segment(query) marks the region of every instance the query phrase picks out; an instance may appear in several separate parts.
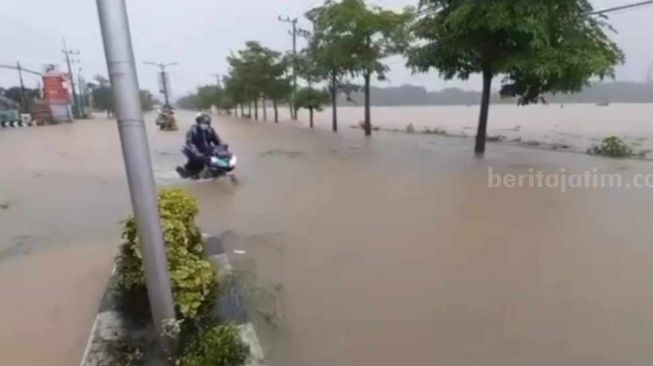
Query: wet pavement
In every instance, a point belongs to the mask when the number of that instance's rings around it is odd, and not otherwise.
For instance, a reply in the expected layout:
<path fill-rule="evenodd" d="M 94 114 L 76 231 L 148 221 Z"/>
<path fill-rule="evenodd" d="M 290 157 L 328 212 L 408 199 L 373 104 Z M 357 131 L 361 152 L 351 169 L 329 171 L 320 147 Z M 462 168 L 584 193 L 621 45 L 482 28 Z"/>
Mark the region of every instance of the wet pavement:
<path fill-rule="evenodd" d="M 149 132 L 157 182 L 184 186 L 201 199 L 200 224 L 206 232 L 222 236 L 246 288 L 250 307 L 272 365 L 395 365 L 400 363 L 460 365 L 640 365 L 653 358 L 649 340 L 653 334 L 653 293 L 649 289 L 653 268 L 649 263 L 653 250 L 649 225 L 653 196 L 651 190 L 588 189 L 562 193 L 552 189 L 492 189 L 487 186 L 487 170 L 520 173 L 532 168 L 555 172 L 562 166 L 573 172 L 594 168 L 626 175 L 651 172 L 651 163 L 600 159 L 574 154 L 530 150 L 492 144 L 485 159 L 472 158 L 472 140 L 382 133 L 369 140 L 349 128 L 337 136 L 325 131 L 223 119 L 214 124 L 239 157 L 238 181 L 182 182 L 175 177 L 174 166 L 182 161 L 178 151 L 185 132 Z M 99 120 L 46 128 L 0 131 L 0 204 L 0 245 L 0 292 L 12 295 L 0 302 L 0 365 L 70 365 L 78 361 L 119 241 L 117 222 L 130 211 L 115 123 Z M 192 116 L 181 112 L 182 126 L 187 125 Z"/>

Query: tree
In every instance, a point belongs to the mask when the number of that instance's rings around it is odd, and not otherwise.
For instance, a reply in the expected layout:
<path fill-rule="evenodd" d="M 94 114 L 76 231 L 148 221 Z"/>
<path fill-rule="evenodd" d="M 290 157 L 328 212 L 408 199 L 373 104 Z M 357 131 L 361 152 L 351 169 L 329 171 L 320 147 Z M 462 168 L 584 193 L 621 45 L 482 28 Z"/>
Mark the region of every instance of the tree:
<path fill-rule="evenodd" d="M 140 92 L 140 96 L 141 106 L 143 111 L 150 111 L 154 110 L 154 106 L 157 102 L 152 93 L 146 90 L 141 90 Z"/>
<path fill-rule="evenodd" d="M 112 91 L 110 86 L 105 86 L 93 84 L 88 84 L 91 88 L 91 92 L 93 103 L 93 107 L 98 110 L 102 111 L 106 111 L 111 114 L 114 109 Z"/>
<path fill-rule="evenodd" d="M 282 66 L 281 54 L 268 48 L 262 46 L 259 42 L 253 41 L 246 42 L 246 48 L 229 57 L 228 61 L 231 67 L 231 76 L 238 82 L 242 92 L 248 101 L 253 101 L 255 108 L 255 119 L 258 119 L 258 102 L 262 97 L 265 102 L 266 92 L 269 84 L 285 72 L 285 66 Z"/>
<path fill-rule="evenodd" d="M 240 117 L 243 118 L 245 117 L 244 112 L 244 105 L 247 101 L 244 82 L 240 76 L 236 74 L 232 68 L 231 74 L 225 78 L 224 82 L 225 86 L 225 94 L 226 98 L 230 99 L 234 104 L 234 108 L 237 114 L 238 109 L 237 106 L 240 106 Z"/>
<path fill-rule="evenodd" d="M 308 87 L 299 90 L 296 95 L 295 103 L 295 108 L 298 110 L 302 108 L 309 110 L 310 126 L 312 129 L 314 126 L 314 111 L 321 111 L 324 104 L 329 102 L 329 93 L 322 90 L 318 90 Z"/>
<path fill-rule="evenodd" d="M 105 111 L 110 115 L 112 115 L 114 110 L 114 105 L 111 85 L 108 79 L 101 75 L 96 75 L 93 82 L 87 84 L 87 88 L 91 90 L 91 94 L 94 108 L 101 111 Z M 140 96 L 141 106 L 144 111 L 150 111 L 154 109 L 154 105 L 158 102 L 150 92 L 146 90 L 140 90 Z"/>
<path fill-rule="evenodd" d="M 408 63 L 414 70 L 424 72 L 433 67 L 446 79 L 458 78 L 467 79 L 471 74 L 480 73 L 483 79 L 483 89 L 475 151 L 479 155 L 484 153 L 492 82 L 496 76 L 503 75 L 501 95 L 518 97 L 519 104 L 537 103 L 544 93 L 566 93 L 580 91 L 592 77 L 604 78 L 613 75 L 615 65 L 623 61 L 624 56 L 615 43 L 608 38 L 604 30 L 609 27 L 601 17 L 591 15 L 593 8 L 588 0 L 550 0 L 544 1 L 518 0 L 468 1 L 464 0 L 419 0 L 423 16 L 414 25 L 414 33 L 421 43 L 408 51 Z"/>
<path fill-rule="evenodd" d="M 15 86 L 4 90 L 4 96 L 9 99 L 21 105 L 25 110 L 29 111 L 31 105 L 33 105 L 35 101 L 39 99 L 40 93 L 38 89 L 34 89 L 26 88 L 24 90 L 25 101 L 25 105 L 23 105 L 23 90 L 20 86 Z"/>
<path fill-rule="evenodd" d="M 322 79 L 328 80 L 328 88 L 330 95 L 332 106 L 332 130 L 337 133 L 338 127 L 337 104 L 337 97 L 341 89 L 344 84 L 343 79 L 355 66 L 352 57 L 342 50 L 348 49 L 350 37 L 344 37 L 340 34 L 338 29 L 334 27 L 333 20 L 331 16 L 330 8 L 334 4 L 328 0 L 323 6 L 315 7 L 306 13 L 306 17 L 313 25 L 314 32 L 310 35 L 309 43 L 311 51 L 311 56 L 314 60 L 315 64 L 315 74 Z"/>
<path fill-rule="evenodd" d="M 265 93 L 272 102 L 274 110 L 274 119 L 277 124 L 279 122 L 278 111 L 278 104 L 281 102 L 288 101 L 289 97 L 292 92 L 292 86 L 290 78 L 279 78 L 270 81 L 266 86 L 266 90 Z"/>
<path fill-rule="evenodd" d="M 316 18 L 321 37 L 327 40 L 327 44 L 334 45 L 330 55 L 324 57 L 331 60 L 333 67 L 345 67 L 350 74 L 362 76 L 364 80 L 365 110 L 364 130 L 366 135 L 370 136 L 372 132 L 371 117 L 371 98 L 370 93 L 371 79 L 375 74 L 379 80 L 383 80 L 388 69 L 380 60 L 394 54 L 403 52 L 409 43 L 409 32 L 407 32 L 407 25 L 414 15 L 414 11 L 410 7 L 399 13 L 377 7 L 368 7 L 364 0 L 343 0 L 339 2 L 327 1 L 319 11 Z"/>

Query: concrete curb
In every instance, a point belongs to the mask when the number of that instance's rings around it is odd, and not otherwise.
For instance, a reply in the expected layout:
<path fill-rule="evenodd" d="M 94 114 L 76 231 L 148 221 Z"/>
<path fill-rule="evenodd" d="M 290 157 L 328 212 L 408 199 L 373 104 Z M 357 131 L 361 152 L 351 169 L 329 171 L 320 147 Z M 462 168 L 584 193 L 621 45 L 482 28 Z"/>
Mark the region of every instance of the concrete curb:
<path fill-rule="evenodd" d="M 218 304 L 217 312 L 224 319 L 237 325 L 242 340 L 250 347 L 251 355 L 246 366 L 266 366 L 265 355 L 254 326 L 249 320 L 242 304 L 242 298 L 238 283 L 233 283 L 229 290 L 223 293 Z M 98 353 L 101 357 L 101 345 L 103 340 L 113 340 L 128 331 L 123 324 L 118 313 L 114 310 L 115 304 L 111 298 L 108 286 L 90 332 L 89 338 L 83 353 L 80 366 L 99 366 Z M 209 237 L 205 235 L 206 241 L 206 251 L 209 259 L 219 272 L 222 278 L 232 277 L 233 269 L 226 254 L 220 239 L 216 237 Z M 115 274 L 115 266 L 111 276 L 111 279 Z"/>
<path fill-rule="evenodd" d="M 17 120 L 15 121 L 0 121 L 0 128 L 5 128 L 26 127 L 35 127 L 37 126 L 36 122 L 32 122 L 25 123 L 21 120 Z"/>

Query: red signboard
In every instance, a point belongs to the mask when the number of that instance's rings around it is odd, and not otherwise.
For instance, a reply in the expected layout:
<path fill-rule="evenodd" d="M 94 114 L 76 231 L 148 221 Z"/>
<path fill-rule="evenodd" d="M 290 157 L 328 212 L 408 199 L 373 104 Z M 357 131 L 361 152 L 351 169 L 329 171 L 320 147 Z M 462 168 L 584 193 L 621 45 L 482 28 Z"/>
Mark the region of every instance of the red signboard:
<path fill-rule="evenodd" d="M 56 104 L 58 105 L 71 103 L 71 96 L 68 87 L 68 78 L 66 74 L 58 73 L 50 73 L 43 76 L 44 93 L 46 101 L 51 105 Z"/>

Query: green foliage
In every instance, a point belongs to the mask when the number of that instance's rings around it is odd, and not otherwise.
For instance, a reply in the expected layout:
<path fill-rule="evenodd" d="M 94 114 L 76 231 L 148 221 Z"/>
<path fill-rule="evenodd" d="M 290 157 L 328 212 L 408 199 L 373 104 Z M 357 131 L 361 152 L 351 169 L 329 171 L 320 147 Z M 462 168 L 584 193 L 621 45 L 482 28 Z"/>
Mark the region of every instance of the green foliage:
<path fill-rule="evenodd" d="M 349 0 L 335 1 L 327 0 L 324 5 L 313 9 L 307 13 L 307 17 L 314 23 L 315 31 L 309 48 L 316 74 L 329 79 L 334 102 L 343 75 L 362 76 L 364 80 L 365 100 L 365 131 L 367 135 L 371 134 L 370 91 L 371 78 L 376 75 L 379 80 L 384 80 L 388 67 L 380 60 L 403 51 L 409 45 L 410 37 L 407 26 L 414 16 L 413 8 L 406 8 L 402 13 L 369 6 L 362 0 Z M 334 130 L 336 126 L 334 118 Z"/>
<path fill-rule="evenodd" d="M 591 15 L 592 7 L 588 0 L 559 0 L 543 1 L 521 0 L 502 0 L 473 2 L 462 0 L 421 0 L 421 6 L 424 14 L 414 26 L 414 34 L 423 42 L 409 51 L 409 65 L 418 71 L 425 71 L 434 66 L 447 80 L 456 77 L 467 79 L 471 74 L 487 72 L 492 75 L 505 74 L 503 95 L 519 97 L 522 103 L 536 102 L 541 94 L 548 92 L 572 92 L 580 90 L 592 76 L 604 77 L 612 75 L 614 66 L 623 60 L 623 54 L 604 32 L 607 24 L 598 17 Z"/>
<path fill-rule="evenodd" d="M 22 104 L 22 90 L 20 86 L 15 86 L 7 89 L 0 88 L 0 95 L 1 95 L 11 100 L 20 105 Z M 40 98 L 40 94 L 39 89 L 24 88 L 25 97 L 25 101 L 28 105 L 32 105 L 34 103 Z"/>
<path fill-rule="evenodd" d="M 634 155 L 634 150 L 625 142 L 621 139 L 615 136 L 610 136 L 612 137 L 605 138 L 600 145 L 591 147 L 588 152 L 595 155 L 599 155 L 617 158 L 623 158 L 630 157 Z"/>
<path fill-rule="evenodd" d="M 248 358 L 250 353 L 249 347 L 241 341 L 238 330 L 234 325 L 227 325 L 225 326 L 216 326 L 198 334 L 185 351 L 178 363 L 179 366 L 233 366 L 244 365 Z"/>
<path fill-rule="evenodd" d="M 227 58 L 231 68 L 230 76 L 227 81 L 227 92 L 235 102 L 241 103 L 246 102 L 253 101 L 261 97 L 266 97 L 278 101 L 284 100 L 289 93 L 286 87 L 287 79 L 283 77 L 287 70 L 287 61 L 281 57 L 281 53 L 262 46 L 259 42 L 250 41 L 246 43 L 246 48 Z"/>
<path fill-rule="evenodd" d="M 592 6 L 588 0 L 551 0 L 545 1 L 517 0 L 470 1 L 464 0 L 420 0 L 422 15 L 413 26 L 413 32 L 420 42 L 408 52 L 408 64 L 416 71 L 424 72 L 435 67 L 445 79 L 457 78 L 466 79 L 473 73 L 482 73 L 484 82 L 476 152 L 484 153 L 490 95 L 493 77 L 503 75 L 501 92 L 503 96 L 517 97 L 520 104 L 540 102 L 544 93 L 576 92 L 582 89 L 592 77 L 602 78 L 613 75 L 614 66 L 623 61 L 623 55 L 617 46 L 605 33 L 605 28 L 609 27 L 602 18 L 592 15 Z"/>
<path fill-rule="evenodd" d="M 334 1 L 326 1 L 324 5 L 309 11 L 307 15 L 316 25 L 317 42 L 319 51 L 316 55 L 319 64 L 325 65 L 327 69 L 334 69 L 345 70 L 353 74 L 377 74 L 379 78 L 383 78 L 388 68 L 380 60 L 394 54 L 402 52 L 408 45 L 410 36 L 406 26 L 415 14 L 412 8 L 407 8 L 402 12 L 396 12 L 378 7 L 369 7 L 364 0 L 343 0 L 338 2 Z"/>
<path fill-rule="evenodd" d="M 303 108 L 309 110 L 317 111 L 321 111 L 323 105 L 329 102 L 330 98 L 329 93 L 323 90 L 319 90 L 311 88 L 303 88 L 298 91 L 296 97 L 296 105 L 297 109 Z"/>
<path fill-rule="evenodd" d="M 102 111 L 112 111 L 115 109 L 113 99 L 112 91 L 110 83 L 108 79 L 101 75 L 96 75 L 93 82 L 87 84 L 87 88 L 90 89 L 90 93 L 93 101 L 93 108 Z M 142 107 L 144 111 L 150 111 L 154 109 L 154 106 L 157 102 L 153 95 L 147 90 L 141 90 L 139 94 Z"/>
<path fill-rule="evenodd" d="M 205 310 L 210 309 L 218 288 L 215 272 L 210 262 L 205 258 L 204 249 L 204 241 L 198 227 L 193 223 L 198 211 L 196 199 L 179 189 L 164 189 L 159 194 L 159 206 L 169 268 L 173 289 L 173 293 L 178 313 L 183 319 L 196 319 L 202 316 Z M 143 261 L 137 234 L 136 220 L 132 217 L 124 222 L 122 236 L 126 243 L 121 247 L 121 251 L 116 261 L 117 275 L 113 287 L 119 297 L 124 301 L 130 301 L 135 295 L 139 301 L 143 299 L 141 294 L 145 287 Z"/>
<path fill-rule="evenodd" d="M 155 103 L 157 102 L 153 95 L 149 91 L 145 90 L 141 90 L 139 94 L 140 96 L 141 106 L 144 112 L 145 111 L 152 111 L 154 108 Z"/>
<path fill-rule="evenodd" d="M 108 341 L 107 340 L 104 346 L 105 352 L 105 358 L 98 360 L 98 366 L 104 366 L 102 365 L 111 366 L 115 365 L 126 366 L 140 366 L 144 364 L 144 354 L 140 348 L 134 344 L 134 341 L 125 336 L 122 336 L 117 339 Z"/>
<path fill-rule="evenodd" d="M 287 101 L 289 97 L 292 92 L 292 87 L 290 78 L 284 77 L 278 77 L 273 79 L 266 85 L 265 94 L 269 99 L 273 101 L 280 102 Z"/>

